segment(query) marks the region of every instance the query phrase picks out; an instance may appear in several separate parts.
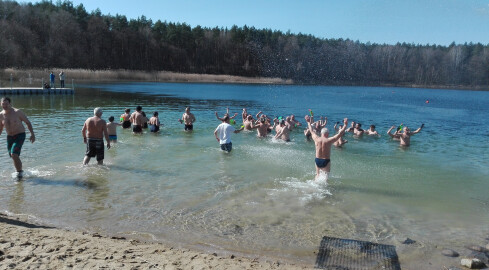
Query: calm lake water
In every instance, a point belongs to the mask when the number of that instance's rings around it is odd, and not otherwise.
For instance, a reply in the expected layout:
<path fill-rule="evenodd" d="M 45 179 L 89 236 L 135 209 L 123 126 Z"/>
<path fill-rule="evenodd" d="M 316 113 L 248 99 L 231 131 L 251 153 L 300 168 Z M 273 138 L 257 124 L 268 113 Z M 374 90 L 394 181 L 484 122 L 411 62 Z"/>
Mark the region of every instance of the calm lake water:
<path fill-rule="evenodd" d="M 462 249 L 464 245 L 481 243 L 489 234 L 489 130 L 486 119 L 489 114 L 489 92 L 393 88 L 199 84 L 139 83 L 85 85 L 77 89 L 74 96 L 13 96 L 13 105 L 24 110 L 33 124 L 37 139 L 35 143 L 26 142 L 21 155 L 28 176 L 20 183 L 11 177 L 14 169 L 5 149 L 6 135 L 1 135 L 0 168 L 0 211 L 16 215 L 28 215 L 34 220 L 61 227 L 113 234 L 122 234 L 194 248 L 256 257 L 260 256 L 284 258 L 313 265 L 322 236 L 328 236 L 369 241 L 396 246 L 403 268 L 408 268 L 421 260 L 429 260 L 437 270 L 442 248 Z M 254 115 L 261 110 L 272 116 L 296 115 L 301 122 L 309 110 L 329 118 L 328 129 L 345 117 L 361 123 L 366 127 L 374 123 L 382 136 L 378 138 L 356 138 L 346 135 L 349 142 L 344 149 L 332 149 L 332 172 L 328 183 L 314 181 L 314 144 L 305 140 L 301 128 L 293 131 L 290 143 L 281 143 L 270 138 L 258 139 L 255 132 L 244 132 L 233 135 L 233 151 L 229 154 L 221 152 L 212 132 L 220 122 L 214 117 L 214 110 L 222 115 L 227 107 L 239 114 L 244 106 Z M 118 129 L 119 142 L 105 153 L 105 166 L 81 165 L 85 149 L 80 130 L 86 118 L 92 116 L 94 107 L 103 107 L 105 120 L 112 115 L 117 119 L 127 107 L 133 111 L 138 104 L 149 114 L 157 110 L 164 125 L 160 134 L 133 135 L 129 130 Z M 387 128 L 402 123 L 416 130 L 423 122 L 426 128 L 412 137 L 410 149 L 402 149 L 386 135 Z M 188 104 L 197 118 L 194 133 L 186 133 L 178 120 Z M 408 237 L 416 241 L 413 245 L 401 244 Z"/>

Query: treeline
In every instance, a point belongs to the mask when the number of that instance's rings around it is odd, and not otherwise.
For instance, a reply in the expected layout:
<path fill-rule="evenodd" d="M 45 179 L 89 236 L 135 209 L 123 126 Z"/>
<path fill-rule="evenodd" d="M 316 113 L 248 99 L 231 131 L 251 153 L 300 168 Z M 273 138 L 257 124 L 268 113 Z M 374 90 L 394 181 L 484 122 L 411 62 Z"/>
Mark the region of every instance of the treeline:
<path fill-rule="evenodd" d="M 50 1 L 22 4 L 12 1 L 0 1 L 0 68 L 48 68 L 52 67 L 92 69 L 163 70 L 190 73 L 223 74 L 229 75 L 278 77 L 291 79 L 299 83 L 333 84 L 340 85 L 384 85 L 464 86 L 468 87 L 489 86 L 489 46 L 480 44 L 453 44 L 449 46 L 421 45 L 399 43 L 395 45 L 362 43 L 346 39 L 321 39 L 310 35 L 285 33 L 278 31 L 235 26 L 230 29 L 195 27 L 182 23 L 149 20 L 145 16 L 129 20 L 123 15 L 104 15 L 98 10 L 87 12 L 82 4 L 75 6 L 69 1 L 59 1 L 54 4 Z"/>

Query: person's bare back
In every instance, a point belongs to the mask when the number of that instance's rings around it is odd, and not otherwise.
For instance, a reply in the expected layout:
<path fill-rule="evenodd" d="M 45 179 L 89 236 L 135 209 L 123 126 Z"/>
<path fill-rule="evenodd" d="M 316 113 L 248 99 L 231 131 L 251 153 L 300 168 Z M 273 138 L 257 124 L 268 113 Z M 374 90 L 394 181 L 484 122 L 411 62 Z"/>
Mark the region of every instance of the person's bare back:
<path fill-rule="evenodd" d="M 87 130 L 86 131 L 87 138 L 99 139 L 103 139 L 104 137 L 104 131 L 106 130 L 107 126 L 106 121 L 102 119 L 97 116 L 93 116 L 93 117 L 88 118 L 85 122 L 83 129 L 83 130 Z"/>

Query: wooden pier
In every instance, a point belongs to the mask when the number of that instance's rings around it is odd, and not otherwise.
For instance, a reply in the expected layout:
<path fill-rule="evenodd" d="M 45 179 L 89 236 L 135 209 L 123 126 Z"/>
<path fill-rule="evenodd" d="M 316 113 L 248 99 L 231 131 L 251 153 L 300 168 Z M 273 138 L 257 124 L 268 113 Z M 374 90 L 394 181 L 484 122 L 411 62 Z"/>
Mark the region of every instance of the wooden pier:
<path fill-rule="evenodd" d="M 74 89 L 72 88 L 52 88 L 48 89 L 42 88 L 37 88 L 19 87 L 15 87 L 13 88 L 0 88 L 0 96 L 19 95 L 70 95 L 74 94 Z"/>

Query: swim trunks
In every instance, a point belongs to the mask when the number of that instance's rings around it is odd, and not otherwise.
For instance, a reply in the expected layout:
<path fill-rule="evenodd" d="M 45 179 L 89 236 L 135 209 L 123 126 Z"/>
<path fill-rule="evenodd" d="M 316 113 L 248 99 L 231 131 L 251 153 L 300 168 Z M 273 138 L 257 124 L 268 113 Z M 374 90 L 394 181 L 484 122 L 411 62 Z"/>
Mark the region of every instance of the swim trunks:
<path fill-rule="evenodd" d="M 136 133 L 142 133 L 142 129 L 141 125 L 134 125 L 133 128 L 133 132 Z"/>
<path fill-rule="evenodd" d="M 330 161 L 330 159 L 325 159 L 315 158 L 315 162 L 317 167 L 319 168 L 323 168 L 327 166 Z"/>
<path fill-rule="evenodd" d="M 221 149 L 221 150 L 229 152 L 232 150 L 232 144 L 230 141 L 229 143 L 223 144 L 220 145 Z"/>
<path fill-rule="evenodd" d="M 150 132 L 158 132 L 160 128 L 158 127 L 160 126 L 154 125 L 150 125 L 149 128 L 150 128 Z"/>
<path fill-rule="evenodd" d="M 122 126 L 122 127 L 126 129 L 131 127 L 131 122 L 129 121 L 123 121 Z"/>
<path fill-rule="evenodd" d="M 91 157 L 97 157 L 97 161 L 103 160 L 104 158 L 104 144 L 103 139 L 99 139 L 89 138 L 88 137 L 87 144 L 86 156 Z"/>
<path fill-rule="evenodd" d="M 193 124 L 189 125 L 185 125 L 185 129 L 184 127 L 185 131 L 187 131 L 193 130 Z"/>
<path fill-rule="evenodd" d="M 117 141 L 117 135 L 110 135 L 108 136 L 110 141 Z"/>
<path fill-rule="evenodd" d="M 21 150 L 22 147 L 26 137 L 26 134 L 24 133 L 20 133 L 12 136 L 7 135 L 7 145 L 9 156 L 10 156 L 13 154 L 20 156 Z"/>

